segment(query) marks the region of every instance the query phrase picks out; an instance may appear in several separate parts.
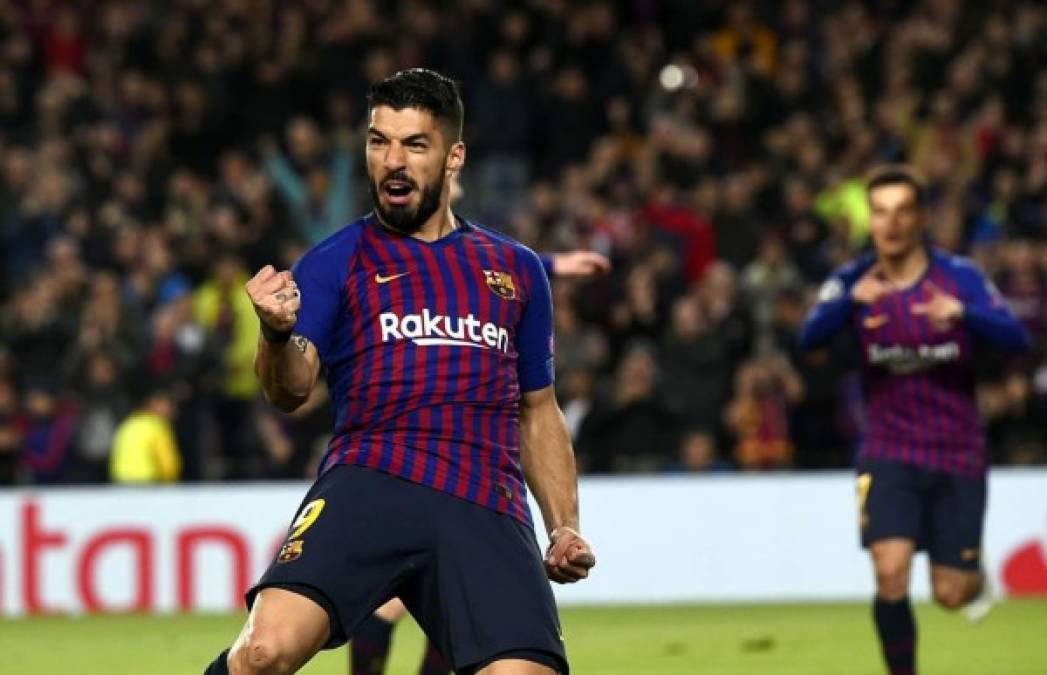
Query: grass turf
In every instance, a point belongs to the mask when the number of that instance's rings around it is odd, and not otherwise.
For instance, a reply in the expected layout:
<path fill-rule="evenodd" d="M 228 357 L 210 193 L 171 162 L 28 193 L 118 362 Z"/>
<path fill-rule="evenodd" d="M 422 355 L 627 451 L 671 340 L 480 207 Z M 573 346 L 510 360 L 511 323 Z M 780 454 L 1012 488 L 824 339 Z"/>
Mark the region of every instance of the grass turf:
<path fill-rule="evenodd" d="M 883 672 L 867 606 L 854 604 L 568 608 L 562 612 L 569 653 L 575 675 L 734 675 L 879 675 Z M 131 616 L 48 617 L 0 621 L 0 672 L 33 675 L 72 673 L 76 675 L 146 674 L 155 675 L 198 673 L 235 636 L 244 618 L 238 615 L 149 617 Z M 925 675 L 1047 675 L 1047 600 L 1005 601 L 982 625 L 970 626 L 963 618 L 924 604 L 917 607 L 920 636 L 919 666 Z M 415 675 L 422 651 L 422 634 L 409 619 L 398 626 L 388 670 L 391 675 Z M 345 648 L 321 654 L 300 672 L 314 675 L 347 673 Z"/>

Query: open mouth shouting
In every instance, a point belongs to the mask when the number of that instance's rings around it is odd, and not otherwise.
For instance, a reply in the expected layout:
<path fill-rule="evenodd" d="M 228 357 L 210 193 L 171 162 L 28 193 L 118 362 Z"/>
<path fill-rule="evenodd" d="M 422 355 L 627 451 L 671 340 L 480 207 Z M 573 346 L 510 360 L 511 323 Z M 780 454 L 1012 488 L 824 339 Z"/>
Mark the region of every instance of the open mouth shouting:
<path fill-rule="evenodd" d="M 395 177 L 393 178 L 387 178 L 382 184 L 382 192 L 386 200 L 390 205 L 397 206 L 407 206 L 411 201 L 412 196 L 416 189 L 415 185 L 410 179 L 403 177 Z"/>

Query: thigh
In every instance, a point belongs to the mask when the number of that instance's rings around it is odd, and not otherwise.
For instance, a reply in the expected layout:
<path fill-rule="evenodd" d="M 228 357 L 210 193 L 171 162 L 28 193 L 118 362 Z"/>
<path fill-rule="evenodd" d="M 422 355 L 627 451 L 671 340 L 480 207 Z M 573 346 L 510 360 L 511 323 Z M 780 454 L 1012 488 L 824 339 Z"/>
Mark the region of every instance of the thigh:
<path fill-rule="evenodd" d="M 414 487 L 396 478 L 367 469 L 349 466 L 340 466 L 330 470 L 313 485 L 297 512 L 280 551 L 257 584 L 248 592 L 247 603 L 250 608 L 261 589 L 279 588 L 303 595 L 325 609 L 329 616 L 331 628 L 325 648 L 333 648 L 347 641 L 356 627 L 395 594 L 395 587 L 415 568 L 418 546 L 415 540 L 420 534 L 418 520 L 404 513 L 410 506 L 411 491 L 402 488 Z"/>
<path fill-rule="evenodd" d="M 876 540 L 869 547 L 875 574 L 878 595 L 884 599 L 889 600 L 901 598 L 908 594 L 910 580 L 912 560 L 915 550 L 915 544 L 911 539 L 893 538 Z"/>
<path fill-rule="evenodd" d="M 943 474 L 936 479 L 930 511 L 929 536 L 927 549 L 933 565 L 975 573 L 981 569 L 981 545 L 987 496 L 986 480 L 984 476 L 978 477 L 955 476 Z"/>
<path fill-rule="evenodd" d="M 521 660 L 563 673 L 569 672 L 552 589 L 546 577 L 533 530 L 513 518 L 441 493 L 435 493 L 433 512 L 439 512 L 435 564 L 406 588 L 402 597 L 408 609 L 458 672 L 473 673 L 505 660 Z"/>
<path fill-rule="evenodd" d="M 916 549 L 923 549 L 926 517 L 925 500 L 926 489 L 921 482 L 919 470 L 914 467 L 895 462 L 878 461 L 861 463 L 857 480 L 857 494 L 860 517 L 861 546 L 869 549 L 874 542 L 890 539 L 903 539 L 912 541 Z"/>

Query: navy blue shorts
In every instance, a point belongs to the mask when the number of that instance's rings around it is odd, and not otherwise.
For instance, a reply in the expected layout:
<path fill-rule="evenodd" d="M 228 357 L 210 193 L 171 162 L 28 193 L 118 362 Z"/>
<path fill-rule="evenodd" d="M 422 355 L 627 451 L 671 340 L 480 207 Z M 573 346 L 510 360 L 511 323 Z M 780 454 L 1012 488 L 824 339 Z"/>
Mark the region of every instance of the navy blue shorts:
<path fill-rule="evenodd" d="M 862 460 L 859 464 L 857 481 L 862 546 L 867 548 L 875 541 L 891 538 L 902 538 L 914 540 L 917 550 L 926 550 L 933 564 L 974 571 L 980 568 L 982 533 L 987 494 L 986 478 L 959 476 L 899 462 L 870 460 Z"/>
<path fill-rule="evenodd" d="M 261 588 L 279 586 L 304 594 L 323 606 L 331 618 L 332 632 L 326 649 L 343 645 L 363 621 L 388 600 L 399 596 L 427 635 L 458 672 L 467 673 L 501 655 L 530 658 L 567 673 L 568 669 L 555 602 L 533 531 L 519 521 L 448 494 L 373 470 L 352 466 L 339 466 L 323 474 L 308 491 L 277 557 L 247 596 L 248 608 Z"/>

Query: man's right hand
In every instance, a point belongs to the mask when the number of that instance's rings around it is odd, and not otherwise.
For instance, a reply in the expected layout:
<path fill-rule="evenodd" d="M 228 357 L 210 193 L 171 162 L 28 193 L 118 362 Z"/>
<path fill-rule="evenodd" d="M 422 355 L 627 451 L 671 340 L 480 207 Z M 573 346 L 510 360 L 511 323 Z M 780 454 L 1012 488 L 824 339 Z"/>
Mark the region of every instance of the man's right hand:
<path fill-rule="evenodd" d="M 246 284 L 245 288 L 261 321 L 275 331 L 287 333 L 293 329 L 297 321 L 297 312 L 301 305 L 300 293 L 290 271 L 277 272 L 272 265 L 266 265 L 251 279 Z"/>
<path fill-rule="evenodd" d="M 883 275 L 878 265 L 873 265 L 860 279 L 854 286 L 851 291 L 852 300 L 856 303 L 871 306 L 881 298 L 893 291 L 894 287 Z"/>

